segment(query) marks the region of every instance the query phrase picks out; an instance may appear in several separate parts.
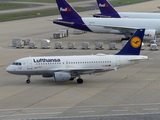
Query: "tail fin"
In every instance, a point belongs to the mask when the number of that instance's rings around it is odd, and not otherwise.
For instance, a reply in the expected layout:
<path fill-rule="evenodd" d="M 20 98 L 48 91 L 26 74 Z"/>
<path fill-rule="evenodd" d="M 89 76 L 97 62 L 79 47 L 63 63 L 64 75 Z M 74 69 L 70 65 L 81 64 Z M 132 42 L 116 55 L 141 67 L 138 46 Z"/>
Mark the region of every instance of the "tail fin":
<path fill-rule="evenodd" d="M 140 53 L 141 47 L 143 40 L 145 29 L 137 29 L 137 30 L 131 37 L 127 43 L 116 55 L 139 55 Z"/>
<path fill-rule="evenodd" d="M 63 20 L 72 19 L 81 18 L 81 16 L 77 13 L 75 9 L 70 6 L 72 5 L 68 5 L 70 4 L 65 0 L 56 0 L 57 4 L 58 7 L 61 15 L 63 19 Z"/>
<path fill-rule="evenodd" d="M 107 0 L 97 0 L 97 3 L 99 8 L 101 12 L 101 15 L 105 16 L 109 16 L 115 18 L 120 18 L 120 15 L 118 13 L 113 7 Z"/>

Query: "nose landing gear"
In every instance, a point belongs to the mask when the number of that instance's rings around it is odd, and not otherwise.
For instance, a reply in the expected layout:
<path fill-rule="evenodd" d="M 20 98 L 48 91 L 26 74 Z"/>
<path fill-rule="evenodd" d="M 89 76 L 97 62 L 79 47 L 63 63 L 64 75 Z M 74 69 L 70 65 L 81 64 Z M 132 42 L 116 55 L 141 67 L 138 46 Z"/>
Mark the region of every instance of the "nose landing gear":
<path fill-rule="evenodd" d="M 31 75 L 27 75 L 27 78 L 26 83 L 30 84 L 28 83 L 30 83 L 30 79 Z"/>

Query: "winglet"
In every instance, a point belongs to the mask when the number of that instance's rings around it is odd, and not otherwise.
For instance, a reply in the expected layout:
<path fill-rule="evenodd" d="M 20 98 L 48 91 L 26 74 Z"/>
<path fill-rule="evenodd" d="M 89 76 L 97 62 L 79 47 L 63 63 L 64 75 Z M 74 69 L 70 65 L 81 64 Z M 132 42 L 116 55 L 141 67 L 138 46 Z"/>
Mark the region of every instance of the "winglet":
<path fill-rule="evenodd" d="M 120 15 L 118 13 L 110 3 L 106 0 L 97 0 L 97 3 L 100 10 L 101 14 L 96 14 L 92 16 L 94 17 L 98 17 L 102 16 L 103 18 L 103 16 L 116 18 L 120 18 Z"/>
<path fill-rule="evenodd" d="M 66 0 L 56 0 L 57 4 L 58 7 L 61 15 L 64 21 L 65 20 L 70 19 L 74 19 L 81 18 L 81 17 L 71 5 L 70 6 Z"/>
<path fill-rule="evenodd" d="M 137 29 L 137 30 L 131 37 L 127 43 L 116 55 L 139 55 L 140 53 L 141 47 L 143 40 L 145 29 Z"/>

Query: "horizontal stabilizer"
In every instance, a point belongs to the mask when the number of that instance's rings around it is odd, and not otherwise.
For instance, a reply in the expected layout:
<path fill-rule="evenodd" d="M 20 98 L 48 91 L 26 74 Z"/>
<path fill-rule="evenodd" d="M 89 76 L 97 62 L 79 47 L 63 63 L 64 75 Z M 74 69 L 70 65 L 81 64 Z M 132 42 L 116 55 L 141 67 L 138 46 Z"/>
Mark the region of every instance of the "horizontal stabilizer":
<path fill-rule="evenodd" d="M 100 14 L 94 14 L 93 17 L 97 17 L 106 18 L 111 18 L 111 16 L 108 16 Z"/>
<path fill-rule="evenodd" d="M 149 59 L 148 56 L 140 56 L 136 58 L 132 58 L 128 60 L 130 61 L 136 61 Z"/>
<path fill-rule="evenodd" d="M 61 23 L 73 25 L 74 23 L 75 22 L 71 22 L 61 21 L 56 20 L 53 22 L 60 23 Z"/>

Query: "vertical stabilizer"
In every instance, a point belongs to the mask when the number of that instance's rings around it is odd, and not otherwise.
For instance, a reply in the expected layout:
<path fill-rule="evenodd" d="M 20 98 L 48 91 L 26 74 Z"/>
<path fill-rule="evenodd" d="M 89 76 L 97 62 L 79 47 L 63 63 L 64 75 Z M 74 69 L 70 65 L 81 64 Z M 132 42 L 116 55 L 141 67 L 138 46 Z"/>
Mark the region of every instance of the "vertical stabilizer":
<path fill-rule="evenodd" d="M 143 40 L 145 29 L 137 29 L 137 30 L 131 37 L 124 47 L 120 50 L 121 51 L 116 54 L 117 55 L 139 55 L 140 53 L 141 47 Z"/>
<path fill-rule="evenodd" d="M 118 13 L 110 3 L 106 0 L 97 0 L 97 3 L 99 8 L 101 12 L 101 15 L 106 16 L 112 17 L 115 18 L 120 18 L 120 15 Z"/>
<path fill-rule="evenodd" d="M 80 16 L 73 7 L 70 6 L 66 0 L 56 0 L 57 4 L 58 7 L 61 15 L 64 21 L 65 20 L 69 19 L 73 19 L 82 18 Z"/>

